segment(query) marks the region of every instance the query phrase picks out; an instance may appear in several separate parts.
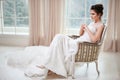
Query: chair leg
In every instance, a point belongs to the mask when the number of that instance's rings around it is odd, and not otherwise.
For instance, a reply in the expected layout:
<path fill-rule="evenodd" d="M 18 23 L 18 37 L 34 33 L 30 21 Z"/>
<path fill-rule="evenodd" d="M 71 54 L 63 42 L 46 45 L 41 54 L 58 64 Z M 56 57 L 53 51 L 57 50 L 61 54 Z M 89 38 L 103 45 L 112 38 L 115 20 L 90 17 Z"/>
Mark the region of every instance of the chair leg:
<path fill-rule="evenodd" d="M 98 69 L 98 63 L 99 62 L 95 61 L 96 65 L 96 69 L 98 74 L 98 77 L 100 73 Z"/>

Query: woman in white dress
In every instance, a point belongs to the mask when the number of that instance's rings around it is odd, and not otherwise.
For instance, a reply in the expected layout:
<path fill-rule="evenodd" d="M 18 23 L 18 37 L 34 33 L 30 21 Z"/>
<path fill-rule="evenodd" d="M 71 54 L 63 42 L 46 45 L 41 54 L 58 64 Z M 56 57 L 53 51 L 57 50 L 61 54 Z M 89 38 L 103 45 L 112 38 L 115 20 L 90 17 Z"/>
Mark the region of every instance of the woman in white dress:
<path fill-rule="evenodd" d="M 101 20 L 101 18 L 103 14 L 103 5 L 101 4 L 95 4 L 97 5 L 92 5 L 91 8 L 90 12 L 91 18 L 93 21 L 88 26 L 85 24 L 82 25 L 80 29 L 80 37 L 76 39 L 75 40 L 65 35 L 59 34 L 56 35 L 51 43 L 49 47 L 39 46 L 27 47 L 24 52 L 25 54 L 23 58 L 22 59 L 21 64 L 26 64 L 30 63 L 32 66 L 33 67 L 28 67 L 25 73 L 28 76 L 34 76 L 38 71 L 38 75 L 41 75 L 43 69 L 46 70 L 50 70 L 55 73 L 62 76 L 67 77 L 67 73 L 69 72 L 69 64 L 68 64 L 70 60 L 71 55 L 75 55 L 77 53 L 78 47 L 78 42 L 85 42 L 83 41 L 90 42 L 95 42 L 99 40 L 101 40 L 100 39 L 104 26 Z M 12 63 L 10 62 L 8 61 L 8 63 Z M 19 62 L 20 61 L 16 62 L 19 63 Z M 26 58 L 25 56 L 26 54 Z"/>

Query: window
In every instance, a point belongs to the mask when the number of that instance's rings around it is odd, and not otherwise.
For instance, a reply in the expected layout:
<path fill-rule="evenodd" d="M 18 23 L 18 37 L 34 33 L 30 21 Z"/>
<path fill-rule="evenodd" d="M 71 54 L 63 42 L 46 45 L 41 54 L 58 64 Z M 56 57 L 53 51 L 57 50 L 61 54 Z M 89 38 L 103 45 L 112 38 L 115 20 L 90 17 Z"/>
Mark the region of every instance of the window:
<path fill-rule="evenodd" d="M 28 16 L 28 0 L 0 0 L 0 34 L 28 34 L 28 27 L 29 29 L 28 25 L 29 27 L 28 23 L 29 25 L 28 21 L 29 23 L 28 19 L 29 21 Z"/>
<path fill-rule="evenodd" d="M 102 17 L 102 18 L 104 22 L 105 23 L 106 23 L 107 15 L 107 6 L 108 0 L 66 0 L 66 1 L 65 5 L 66 4 L 65 8 L 66 6 L 65 11 L 65 25 L 64 23 L 65 27 L 65 32 L 68 34 L 78 34 L 80 27 L 80 25 L 84 23 L 89 24 L 91 22 L 90 15 L 90 9 L 91 5 L 95 4 L 102 3 L 104 7 L 104 12 L 102 13 L 104 13 Z"/>

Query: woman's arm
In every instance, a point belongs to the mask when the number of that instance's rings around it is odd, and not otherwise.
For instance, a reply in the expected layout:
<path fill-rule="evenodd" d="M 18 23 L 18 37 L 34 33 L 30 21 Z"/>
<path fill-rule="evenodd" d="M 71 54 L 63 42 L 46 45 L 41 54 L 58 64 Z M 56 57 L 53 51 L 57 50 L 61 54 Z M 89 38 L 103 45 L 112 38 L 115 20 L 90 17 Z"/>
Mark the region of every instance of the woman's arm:
<path fill-rule="evenodd" d="M 92 42 L 96 42 L 96 41 L 100 40 L 104 26 L 103 28 L 103 25 L 100 25 L 97 29 L 97 31 L 94 35 L 85 25 L 85 29 L 88 33 L 92 41 Z"/>

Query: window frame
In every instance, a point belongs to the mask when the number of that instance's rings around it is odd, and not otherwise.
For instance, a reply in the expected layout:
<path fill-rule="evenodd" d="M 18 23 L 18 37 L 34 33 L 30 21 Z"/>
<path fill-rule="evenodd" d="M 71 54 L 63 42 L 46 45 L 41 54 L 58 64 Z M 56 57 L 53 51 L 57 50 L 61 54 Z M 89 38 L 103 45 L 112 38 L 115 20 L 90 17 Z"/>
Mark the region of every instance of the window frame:
<path fill-rule="evenodd" d="M 17 17 L 16 11 L 17 13 L 16 8 L 16 0 L 14 0 L 14 4 L 13 2 L 14 6 L 14 9 L 13 7 L 14 11 L 14 16 L 10 17 L 12 16 L 8 17 L 4 17 L 3 13 L 4 14 L 3 8 L 4 10 L 3 6 L 4 2 L 4 0 L 0 0 L 0 6 L 1 4 L 0 9 L 1 7 L 0 11 L 1 9 L 0 13 L 1 11 L 0 20 L 1 18 L 0 25 L 0 34 L 5 34 L 18 35 L 28 35 L 29 33 L 29 14 L 28 12 L 28 16 L 21 17 Z M 25 26 L 19 26 L 18 28 L 17 23 L 17 18 L 21 19 L 19 18 L 24 19 L 28 19 L 28 26 L 23 27 Z M 4 19 L 7 18 L 13 18 L 14 22 L 13 26 L 5 26 L 4 23 Z M 26 1 L 27 0 L 25 0 L 25 1 Z M 29 7 L 28 6 L 28 8 L 29 8 Z"/>

